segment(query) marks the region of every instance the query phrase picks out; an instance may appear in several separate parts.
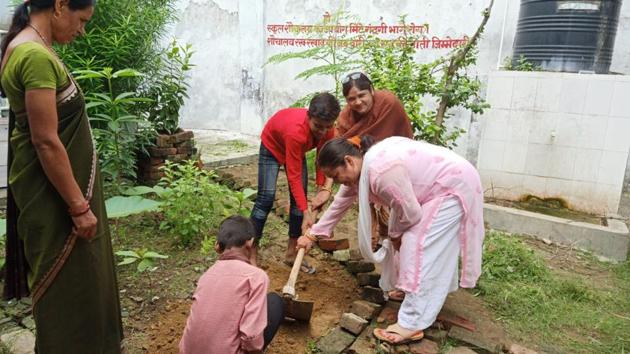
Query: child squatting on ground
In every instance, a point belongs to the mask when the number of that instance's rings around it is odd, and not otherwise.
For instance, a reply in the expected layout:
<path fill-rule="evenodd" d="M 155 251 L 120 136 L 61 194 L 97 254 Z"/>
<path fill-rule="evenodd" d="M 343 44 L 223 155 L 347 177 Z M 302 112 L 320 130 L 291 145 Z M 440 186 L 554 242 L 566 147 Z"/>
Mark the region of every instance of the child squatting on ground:
<path fill-rule="evenodd" d="M 275 293 L 267 294 L 269 279 L 264 271 L 250 264 L 249 259 L 254 243 L 255 231 L 250 219 L 236 215 L 226 218 L 221 224 L 215 247 L 220 256 L 216 263 L 205 272 L 200 279 L 193 297 L 193 301 L 182 339 L 179 344 L 180 354 L 215 353 L 261 353 L 273 339 L 284 316 L 283 299 Z"/>

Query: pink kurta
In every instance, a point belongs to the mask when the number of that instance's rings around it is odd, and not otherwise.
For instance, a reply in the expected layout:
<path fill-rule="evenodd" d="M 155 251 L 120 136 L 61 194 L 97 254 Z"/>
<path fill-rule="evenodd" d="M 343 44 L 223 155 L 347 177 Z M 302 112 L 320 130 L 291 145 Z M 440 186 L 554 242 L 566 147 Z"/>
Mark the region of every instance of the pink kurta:
<path fill-rule="evenodd" d="M 420 266 L 424 248 L 423 243 L 425 234 L 429 230 L 433 219 L 446 197 L 454 196 L 459 200 L 464 211 L 459 234 L 462 263 L 460 287 L 471 288 L 475 286 L 481 272 L 481 259 L 484 234 L 483 213 L 483 194 L 479 176 L 475 168 L 466 160 L 450 150 L 437 146 L 400 137 L 391 137 L 373 146 L 364 157 L 361 178 L 361 182 L 369 183 L 369 200 L 390 207 L 389 237 L 397 238 L 407 231 L 417 234 L 417 242 L 413 247 L 404 247 L 413 253 L 412 260 L 400 265 L 397 282 L 397 288 L 411 292 L 416 292 L 420 285 Z M 358 186 L 342 186 L 320 221 L 312 227 L 311 234 L 329 237 L 333 228 L 360 194 Z M 359 200 L 361 214 L 368 201 Z M 367 229 L 360 222 L 359 230 Z"/>
<path fill-rule="evenodd" d="M 263 332 L 267 324 L 267 290 L 269 282 L 267 274 L 259 268 L 250 265 L 247 258 L 231 250 L 227 250 L 215 264 L 206 271 L 200 279 L 193 297 L 193 301 L 183 336 L 179 344 L 180 354 L 209 353 L 243 353 L 262 350 L 264 342 Z"/>

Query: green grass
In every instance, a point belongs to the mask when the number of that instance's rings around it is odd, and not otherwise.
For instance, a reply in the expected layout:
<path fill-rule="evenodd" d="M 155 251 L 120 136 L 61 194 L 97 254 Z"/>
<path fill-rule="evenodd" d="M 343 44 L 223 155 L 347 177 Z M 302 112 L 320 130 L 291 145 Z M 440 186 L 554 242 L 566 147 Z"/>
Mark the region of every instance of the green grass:
<path fill-rule="evenodd" d="M 509 333 L 521 339 L 524 344 L 536 343 L 548 351 L 579 353 L 620 353 L 630 351 L 630 263 L 615 265 L 606 264 L 591 260 L 593 266 L 609 274 L 612 279 L 612 286 L 591 281 L 586 277 L 558 272 L 549 268 L 542 257 L 527 246 L 520 239 L 490 230 L 487 235 L 484 246 L 483 272 L 477 289 L 478 293 L 506 325 Z"/>

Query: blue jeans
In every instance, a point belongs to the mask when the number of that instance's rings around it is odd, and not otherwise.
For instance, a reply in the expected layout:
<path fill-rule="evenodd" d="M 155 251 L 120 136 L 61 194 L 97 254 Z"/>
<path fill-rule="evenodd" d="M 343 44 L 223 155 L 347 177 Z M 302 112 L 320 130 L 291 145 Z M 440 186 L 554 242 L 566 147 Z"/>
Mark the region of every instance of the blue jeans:
<path fill-rule="evenodd" d="M 261 143 L 260 147 L 258 165 L 258 184 L 257 197 L 251 215 L 251 219 L 254 225 L 256 232 L 256 242 L 262 237 L 263 230 L 267 217 L 273 206 L 275 199 L 277 179 L 279 171 L 281 165 L 267 148 Z M 303 212 L 298 209 L 292 192 L 290 190 L 289 236 L 292 238 L 296 238 L 302 235 L 301 227 L 303 219 Z M 306 196 L 307 188 L 308 175 L 306 159 L 304 157 L 302 169 L 302 185 Z"/>

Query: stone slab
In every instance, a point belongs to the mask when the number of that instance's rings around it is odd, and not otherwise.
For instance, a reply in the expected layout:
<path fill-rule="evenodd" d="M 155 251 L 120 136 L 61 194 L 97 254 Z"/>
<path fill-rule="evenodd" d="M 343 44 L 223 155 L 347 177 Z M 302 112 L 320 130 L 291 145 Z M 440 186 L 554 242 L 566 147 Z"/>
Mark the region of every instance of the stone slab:
<path fill-rule="evenodd" d="M 367 326 L 369 322 L 353 313 L 344 313 L 341 318 L 340 323 L 340 327 L 346 330 L 355 335 L 359 335 Z"/>
<path fill-rule="evenodd" d="M 385 300 L 383 292 L 380 288 L 370 287 L 371 286 L 367 286 L 362 288 L 362 299 L 374 303 L 381 304 L 385 303 Z"/>
<path fill-rule="evenodd" d="M 617 261 L 623 261 L 627 259 L 630 242 L 630 234 L 626 225 L 618 219 L 608 219 L 608 227 L 575 221 L 517 209 L 488 204 L 484 204 L 484 220 L 491 228 L 515 234 L 529 235 L 539 239 L 547 239 L 559 244 L 574 247 L 591 252 L 606 259 Z"/>
<path fill-rule="evenodd" d="M 375 265 L 372 263 L 364 261 L 350 261 L 346 263 L 346 268 L 350 273 L 354 274 L 363 273 L 373 272 L 375 269 Z"/>
<path fill-rule="evenodd" d="M 371 272 L 369 273 L 359 273 L 355 276 L 357 276 L 357 281 L 359 286 L 366 286 L 379 287 L 380 273 Z"/>
<path fill-rule="evenodd" d="M 429 339 L 424 338 L 420 341 L 409 344 L 409 353 L 414 354 L 439 354 L 439 345 L 435 342 Z"/>
<path fill-rule="evenodd" d="M 336 327 L 333 329 L 324 336 L 318 340 L 316 344 L 316 348 L 320 353 L 325 354 L 337 354 L 341 353 L 353 343 L 356 337 L 338 327 Z"/>
<path fill-rule="evenodd" d="M 370 302 L 363 300 L 358 300 L 353 302 L 350 308 L 350 311 L 358 316 L 367 320 L 370 320 L 381 310 L 382 306 L 378 304 Z"/>

